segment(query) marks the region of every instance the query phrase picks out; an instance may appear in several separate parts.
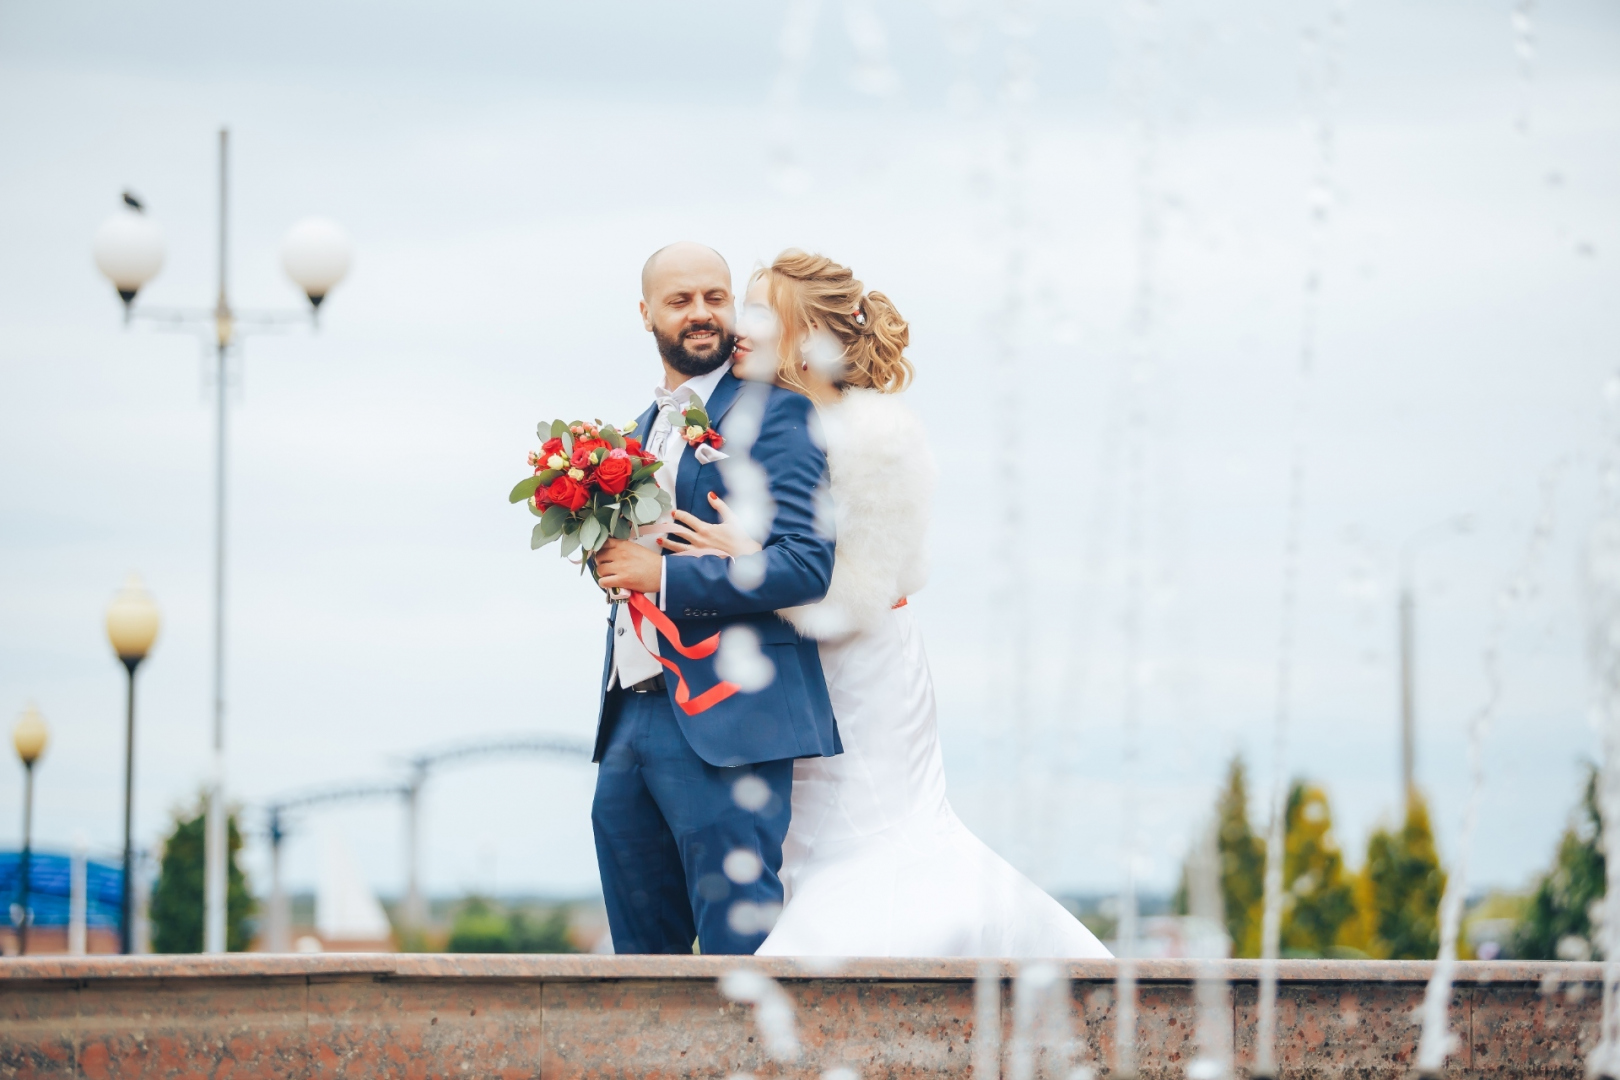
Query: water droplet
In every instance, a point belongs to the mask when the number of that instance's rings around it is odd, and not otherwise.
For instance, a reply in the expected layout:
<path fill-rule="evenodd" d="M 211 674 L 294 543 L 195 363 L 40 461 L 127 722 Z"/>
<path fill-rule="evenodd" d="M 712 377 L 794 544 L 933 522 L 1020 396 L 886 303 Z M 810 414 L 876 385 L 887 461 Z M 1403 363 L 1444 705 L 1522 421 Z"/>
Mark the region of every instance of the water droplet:
<path fill-rule="evenodd" d="M 761 810 L 769 803 L 771 796 L 770 788 L 763 779 L 751 773 L 741 777 L 733 784 L 732 793 L 733 800 L 740 808 L 753 812 Z"/>
<path fill-rule="evenodd" d="M 723 869 L 726 877 L 736 884 L 749 884 L 759 879 L 763 870 L 763 862 L 755 852 L 747 849 L 739 848 L 730 852 L 723 861 Z"/>
<path fill-rule="evenodd" d="M 732 932 L 740 936 L 746 937 L 759 933 L 758 916 L 758 905 L 745 900 L 733 903 L 727 913 L 727 923 Z"/>
<path fill-rule="evenodd" d="M 1584 961 L 1589 959 L 1591 955 L 1591 945 L 1585 938 L 1574 935 L 1567 935 L 1559 940 L 1556 947 L 1556 953 L 1559 959 L 1570 961 Z"/>
<path fill-rule="evenodd" d="M 720 678 L 736 684 L 745 693 L 754 693 L 772 684 L 776 674 L 775 665 L 762 653 L 758 633 L 745 624 L 725 628 L 722 633 L 715 669 Z"/>
<path fill-rule="evenodd" d="M 719 987 L 722 994 L 729 1000 L 740 1003 L 754 1004 L 768 993 L 770 980 L 765 976 L 756 971 L 738 968 L 727 972 L 721 976 Z"/>
<path fill-rule="evenodd" d="M 824 379 L 835 380 L 844 374 L 845 349 L 834 335 L 824 330 L 811 333 L 804 342 L 801 351 L 802 357 L 812 370 Z"/>
<path fill-rule="evenodd" d="M 695 890 L 702 899 L 712 902 L 717 902 L 725 899 L 730 893 L 730 887 L 726 879 L 722 874 L 710 873 L 701 876 L 698 880 Z"/>

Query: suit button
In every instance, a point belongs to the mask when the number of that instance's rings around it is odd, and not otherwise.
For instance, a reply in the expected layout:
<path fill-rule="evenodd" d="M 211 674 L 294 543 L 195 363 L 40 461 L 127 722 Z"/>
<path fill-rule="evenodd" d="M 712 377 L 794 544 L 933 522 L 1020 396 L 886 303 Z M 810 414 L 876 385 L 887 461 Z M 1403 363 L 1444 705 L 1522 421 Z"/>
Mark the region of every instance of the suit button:
<path fill-rule="evenodd" d="M 617 635 L 621 637 L 624 635 L 625 631 L 624 627 L 617 628 Z"/>

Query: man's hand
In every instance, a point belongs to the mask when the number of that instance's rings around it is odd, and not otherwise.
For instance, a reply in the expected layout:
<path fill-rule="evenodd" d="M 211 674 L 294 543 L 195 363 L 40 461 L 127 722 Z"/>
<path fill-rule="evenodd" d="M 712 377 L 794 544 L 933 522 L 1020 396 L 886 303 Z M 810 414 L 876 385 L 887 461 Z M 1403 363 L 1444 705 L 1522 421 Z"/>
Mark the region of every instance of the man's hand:
<path fill-rule="evenodd" d="M 661 584 L 662 555 L 629 540 L 609 539 L 594 558 L 599 584 L 603 589 L 620 588 L 648 594 L 659 592 Z"/>

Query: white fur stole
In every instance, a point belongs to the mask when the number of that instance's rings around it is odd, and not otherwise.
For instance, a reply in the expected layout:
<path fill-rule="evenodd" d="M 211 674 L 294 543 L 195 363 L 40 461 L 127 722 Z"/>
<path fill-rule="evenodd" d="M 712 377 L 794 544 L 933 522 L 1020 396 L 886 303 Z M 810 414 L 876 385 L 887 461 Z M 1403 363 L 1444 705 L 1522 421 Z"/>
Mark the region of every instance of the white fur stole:
<path fill-rule="evenodd" d="M 837 402 L 819 409 L 826 444 L 831 496 L 837 533 L 835 565 L 828 593 L 822 601 L 779 611 L 806 637 L 826 640 L 840 637 L 872 627 L 896 602 L 920 589 L 927 582 L 927 530 L 937 471 L 922 423 L 897 395 L 865 389 L 848 389 Z"/>

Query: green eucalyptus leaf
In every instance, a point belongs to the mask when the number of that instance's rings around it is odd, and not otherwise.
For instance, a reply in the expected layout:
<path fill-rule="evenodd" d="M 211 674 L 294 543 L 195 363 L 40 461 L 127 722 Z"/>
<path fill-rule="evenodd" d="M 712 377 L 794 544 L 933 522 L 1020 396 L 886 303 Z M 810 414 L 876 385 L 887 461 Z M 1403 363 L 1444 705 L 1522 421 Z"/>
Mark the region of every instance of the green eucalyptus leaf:
<path fill-rule="evenodd" d="M 634 517 L 636 522 L 641 525 L 647 525 L 656 521 L 664 509 L 658 500 L 637 498 L 635 506 Z"/>
<path fill-rule="evenodd" d="M 567 432 L 567 423 L 559 419 L 552 422 L 550 429 L 550 437 L 555 438 L 559 438 Z"/>
<path fill-rule="evenodd" d="M 544 531 L 544 521 L 535 525 L 531 533 L 531 550 L 537 550 L 558 539 L 558 534 L 549 534 Z"/>
<path fill-rule="evenodd" d="M 594 552 L 599 545 L 603 535 L 602 523 L 593 516 L 585 519 L 579 533 L 581 545 L 589 552 Z"/>
<path fill-rule="evenodd" d="M 532 498 L 536 490 L 542 485 L 543 481 L 539 475 L 534 475 L 519 481 L 512 489 L 509 495 L 509 502 L 515 503 Z"/>
<path fill-rule="evenodd" d="M 617 449 L 623 449 L 625 444 L 624 439 L 620 433 L 611 427 L 605 427 L 601 429 L 601 435 L 604 440 L 608 442 L 611 447 Z"/>
<path fill-rule="evenodd" d="M 570 516 L 566 507 L 554 505 L 548 508 L 543 515 L 541 523 L 549 537 L 556 537 L 563 533 L 564 527 Z"/>
<path fill-rule="evenodd" d="M 561 543 L 561 551 L 563 556 L 567 557 L 573 554 L 581 545 L 580 533 L 576 532 L 567 532 L 562 536 Z"/>
<path fill-rule="evenodd" d="M 571 433 L 566 428 L 561 432 L 560 437 L 564 450 L 564 456 L 571 457 L 573 450 L 573 438 Z"/>
<path fill-rule="evenodd" d="M 559 477 L 564 474 L 564 470 L 552 469 L 544 469 L 538 475 L 541 485 L 548 485 Z"/>

